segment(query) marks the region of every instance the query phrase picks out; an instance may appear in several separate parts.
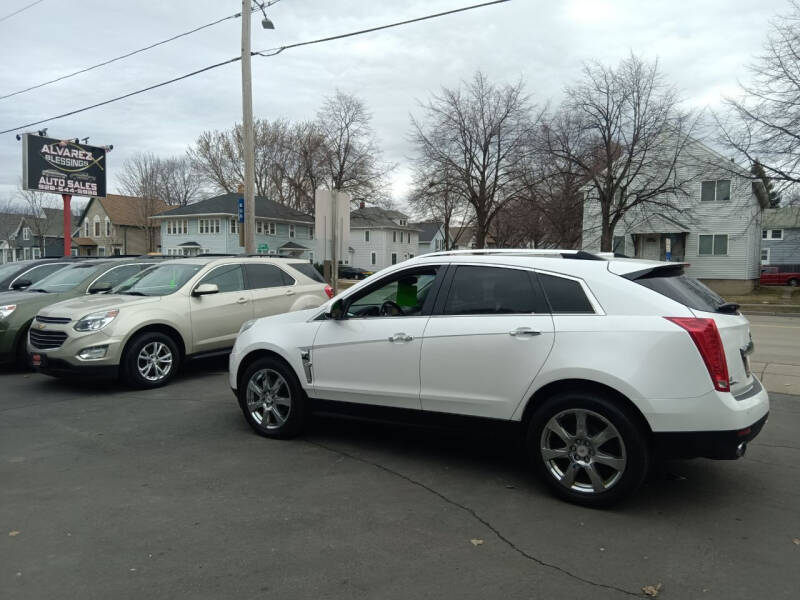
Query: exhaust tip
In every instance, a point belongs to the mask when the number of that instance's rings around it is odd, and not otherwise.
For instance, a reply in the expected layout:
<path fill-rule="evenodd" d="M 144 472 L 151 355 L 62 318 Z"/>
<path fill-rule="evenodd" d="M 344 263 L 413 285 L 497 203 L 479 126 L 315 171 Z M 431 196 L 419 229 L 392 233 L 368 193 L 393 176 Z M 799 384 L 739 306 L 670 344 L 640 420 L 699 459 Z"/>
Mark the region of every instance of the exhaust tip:
<path fill-rule="evenodd" d="M 745 442 L 741 442 L 743 443 L 738 444 L 736 448 L 736 457 L 739 458 L 743 457 L 746 453 L 747 445 Z"/>

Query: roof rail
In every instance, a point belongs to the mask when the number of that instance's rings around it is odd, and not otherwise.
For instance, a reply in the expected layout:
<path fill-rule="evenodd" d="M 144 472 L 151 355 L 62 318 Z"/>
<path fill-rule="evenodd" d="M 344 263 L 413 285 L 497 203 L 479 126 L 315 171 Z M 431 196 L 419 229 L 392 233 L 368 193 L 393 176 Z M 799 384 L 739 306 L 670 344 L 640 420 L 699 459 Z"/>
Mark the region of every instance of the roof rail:
<path fill-rule="evenodd" d="M 582 250 L 568 249 L 470 249 L 468 250 L 456 250 L 428 253 L 419 256 L 429 257 L 436 256 L 492 255 L 540 256 L 545 257 L 590 260 L 606 260 L 602 253 L 590 253 Z"/>

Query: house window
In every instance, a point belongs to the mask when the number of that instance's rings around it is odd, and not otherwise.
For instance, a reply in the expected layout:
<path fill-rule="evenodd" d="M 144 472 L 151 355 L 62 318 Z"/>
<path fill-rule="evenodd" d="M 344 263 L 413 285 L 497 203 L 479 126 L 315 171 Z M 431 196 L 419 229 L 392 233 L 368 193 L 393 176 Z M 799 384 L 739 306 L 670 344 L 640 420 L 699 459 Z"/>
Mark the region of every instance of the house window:
<path fill-rule="evenodd" d="M 220 231 L 220 219 L 199 219 L 199 234 L 218 234 Z"/>
<path fill-rule="evenodd" d="M 369 230 L 365 230 L 364 235 L 364 240 L 365 242 L 369 242 L 370 240 L 370 232 Z"/>
<path fill-rule="evenodd" d="M 257 219 L 256 224 L 256 233 L 260 235 L 264 233 L 264 225 L 263 221 Z"/>
<path fill-rule="evenodd" d="M 40 248 L 36 247 L 32 247 L 32 257 L 33 259 L 37 259 L 41 258 L 41 252 Z"/>
<path fill-rule="evenodd" d="M 106 254 L 105 247 L 103 246 L 98 246 L 97 251 L 97 256 L 105 256 Z"/>
<path fill-rule="evenodd" d="M 396 253 L 392 253 L 391 256 L 391 264 L 393 265 L 397 264 L 397 255 Z"/>
<path fill-rule="evenodd" d="M 397 231 L 393 231 L 393 242 L 397 243 Z"/>
<path fill-rule="evenodd" d="M 100 217 L 96 215 L 95 216 L 93 222 L 93 231 L 94 237 L 100 237 L 101 235 L 101 226 Z"/>
<path fill-rule="evenodd" d="M 783 229 L 774 229 L 772 230 L 762 230 L 762 239 L 775 240 L 783 240 Z"/>
<path fill-rule="evenodd" d="M 399 222 L 400 226 L 406 226 L 407 222 L 407 220 L 405 219 L 400 219 Z"/>
<path fill-rule="evenodd" d="M 188 220 L 168 220 L 166 223 L 167 234 L 173 235 L 184 234 L 188 234 Z"/>
<path fill-rule="evenodd" d="M 376 265 L 376 254 L 375 252 L 371 252 L 370 259 L 370 264 L 372 265 Z"/>
<path fill-rule="evenodd" d="M 76 257 L 77 255 L 78 257 L 78 248 L 71 248 L 70 252 L 70 256 Z"/>
<path fill-rule="evenodd" d="M 107 237 L 111 237 L 112 233 L 112 228 L 110 219 L 107 216 L 105 219 L 105 236 Z"/>
<path fill-rule="evenodd" d="M 620 236 L 613 236 L 613 252 L 620 254 L 625 254 L 625 236 L 624 235 Z"/>
<path fill-rule="evenodd" d="M 723 256 L 727 255 L 728 247 L 728 234 L 714 234 L 712 235 L 699 235 L 699 256 Z"/>
<path fill-rule="evenodd" d="M 26 260 L 30 260 L 30 249 L 29 247 L 25 247 L 23 250 L 23 259 Z"/>
<path fill-rule="evenodd" d="M 239 224 L 237 219 L 231 219 L 230 222 L 230 233 L 235 234 L 237 234 L 239 230 Z"/>
<path fill-rule="evenodd" d="M 308 229 L 308 239 L 313 240 L 314 238 L 314 228 L 313 226 L 309 226 Z"/>
<path fill-rule="evenodd" d="M 723 180 L 719 180 L 703 181 L 701 184 L 701 201 L 706 202 L 724 202 L 730 200 L 730 180 L 725 179 Z"/>
<path fill-rule="evenodd" d="M 31 229 L 28 227 L 24 227 L 23 230 L 23 240 L 30 240 L 31 236 Z"/>
<path fill-rule="evenodd" d="M 770 249 L 768 248 L 762 248 L 761 251 L 761 257 L 760 261 L 762 265 L 766 265 L 770 264 Z"/>
<path fill-rule="evenodd" d="M 289 238 L 294 238 L 295 236 L 295 225 L 293 224 L 289 224 Z"/>
<path fill-rule="evenodd" d="M 412 253 L 408 255 L 409 259 L 413 259 L 415 255 Z"/>
<path fill-rule="evenodd" d="M 276 235 L 276 223 L 274 222 L 268 222 L 267 225 L 267 234 L 272 236 Z"/>

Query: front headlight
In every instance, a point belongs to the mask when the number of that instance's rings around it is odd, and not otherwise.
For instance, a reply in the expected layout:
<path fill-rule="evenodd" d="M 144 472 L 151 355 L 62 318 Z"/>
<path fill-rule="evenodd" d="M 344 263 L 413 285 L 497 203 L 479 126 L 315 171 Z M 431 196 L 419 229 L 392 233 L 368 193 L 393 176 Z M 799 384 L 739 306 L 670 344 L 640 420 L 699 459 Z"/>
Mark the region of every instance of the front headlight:
<path fill-rule="evenodd" d="M 116 318 L 119 312 L 118 308 L 113 310 L 104 311 L 90 314 L 83 317 L 74 325 L 74 329 L 81 332 L 92 331 L 97 331 L 103 328 Z"/>
<path fill-rule="evenodd" d="M 254 325 L 256 321 L 257 320 L 253 319 L 247 321 L 243 323 L 239 331 L 239 334 L 243 333 Z"/>
<path fill-rule="evenodd" d="M 4 319 L 11 315 L 14 311 L 16 309 L 16 305 L 0 305 L 0 319 Z"/>

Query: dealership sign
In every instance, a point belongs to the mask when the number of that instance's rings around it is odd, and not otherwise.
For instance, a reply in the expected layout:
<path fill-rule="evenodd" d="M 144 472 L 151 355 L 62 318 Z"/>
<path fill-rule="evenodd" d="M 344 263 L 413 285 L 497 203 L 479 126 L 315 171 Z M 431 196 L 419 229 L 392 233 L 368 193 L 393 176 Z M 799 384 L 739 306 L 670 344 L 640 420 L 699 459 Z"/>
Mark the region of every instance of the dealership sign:
<path fill-rule="evenodd" d="M 29 134 L 23 136 L 23 189 L 79 196 L 106 197 L 106 148 L 78 144 L 72 140 L 60 140 Z"/>

